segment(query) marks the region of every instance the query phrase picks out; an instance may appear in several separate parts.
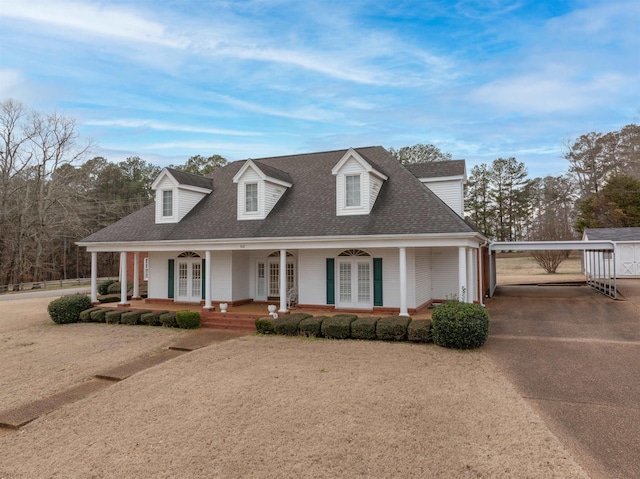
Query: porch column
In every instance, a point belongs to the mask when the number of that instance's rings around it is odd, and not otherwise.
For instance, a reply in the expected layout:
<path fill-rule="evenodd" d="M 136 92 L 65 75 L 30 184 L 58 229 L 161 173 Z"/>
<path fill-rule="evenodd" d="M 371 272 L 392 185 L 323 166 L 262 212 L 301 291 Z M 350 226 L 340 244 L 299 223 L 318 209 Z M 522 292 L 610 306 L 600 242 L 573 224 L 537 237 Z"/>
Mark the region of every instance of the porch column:
<path fill-rule="evenodd" d="M 459 247 L 459 256 L 458 260 L 459 264 L 459 281 L 458 300 L 462 302 L 466 302 L 466 298 L 468 294 L 466 279 L 467 279 L 466 251 L 466 247 Z"/>
<path fill-rule="evenodd" d="M 212 308 L 211 301 L 211 251 L 206 249 L 205 254 L 205 303 L 204 308 L 208 310 Z"/>
<path fill-rule="evenodd" d="M 469 248 L 465 251 L 467 252 L 467 257 L 466 261 L 467 265 L 467 293 L 465 298 L 465 302 L 469 303 L 473 303 L 475 296 L 474 286 L 475 282 L 474 279 L 473 256 L 473 249 Z"/>
<path fill-rule="evenodd" d="M 121 305 L 127 305 L 127 252 L 120 252 L 120 271 L 121 293 L 121 299 L 119 303 Z"/>
<path fill-rule="evenodd" d="M 400 309 L 399 316 L 409 316 L 408 312 L 407 303 L 407 279 L 406 256 L 406 248 L 400 246 L 399 251 L 399 270 L 400 304 Z"/>
<path fill-rule="evenodd" d="M 133 259 L 134 264 L 133 295 L 133 299 L 140 299 L 139 286 L 139 252 L 134 252 L 134 261 Z"/>
<path fill-rule="evenodd" d="M 286 250 L 280 250 L 280 263 L 279 267 L 280 283 L 280 308 L 278 312 L 283 313 L 287 313 L 287 293 L 286 289 L 287 285 L 286 256 Z"/>
<path fill-rule="evenodd" d="M 98 303 L 97 296 L 97 252 L 91 252 L 91 303 Z"/>

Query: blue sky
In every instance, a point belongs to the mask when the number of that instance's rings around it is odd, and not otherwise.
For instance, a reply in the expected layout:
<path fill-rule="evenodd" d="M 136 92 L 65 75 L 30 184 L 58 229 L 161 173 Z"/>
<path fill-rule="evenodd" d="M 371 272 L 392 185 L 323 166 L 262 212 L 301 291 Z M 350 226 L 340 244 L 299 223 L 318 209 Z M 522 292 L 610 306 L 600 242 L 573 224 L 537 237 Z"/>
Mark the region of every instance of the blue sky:
<path fill-rule="evenodd" d="M 613 131 L 640 118 L 640 1 L 521 1 L 499 0 L 421 1 L 343 1 L 258 0 L 220 1 L 174 0 L 168 1 L 0 0 L 0 99 L 15 98 L 32 108 L 45 111 L 58 110 L 76 118 L 80 134 L 97 142 L 93 153 L 118 162 L 133 154 L 161 166 L 184 162 L 189 156 L 219 154 L 231 160 L 374 145 L 397 148 L 418 143 L 431 143 L 472 165 L 512 156 L 526 163 L 531 176 L 563 173 L 568 165 L 562 156 L 568 142 L 589 131 Z"/>

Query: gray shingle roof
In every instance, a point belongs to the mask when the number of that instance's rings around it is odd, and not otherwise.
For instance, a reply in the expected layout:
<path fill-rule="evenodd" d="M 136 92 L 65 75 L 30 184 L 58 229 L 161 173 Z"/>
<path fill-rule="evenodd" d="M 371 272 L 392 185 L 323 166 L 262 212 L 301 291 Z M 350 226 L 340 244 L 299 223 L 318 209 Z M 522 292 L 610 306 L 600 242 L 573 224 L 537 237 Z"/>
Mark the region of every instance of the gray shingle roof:
<path fill-rule="evenodd" d="M 640 227 L 629 227 L 625 228 L 588 228 L 584 230 L 589 240 L 619 241 L 640 241 Z"/>
<path fill-rule="evenodd" d="M 336 182 L 331 170 L 348 150 L 343 150 L 258 159 L 255 163 L 287 172 L 293 185 L 283 195 L 266 219 L 237 221 L 237 186 L 231 180 L 245 162 L 234 162 L 211 173 L 213 191 L 199 202 L 178 224 L 155 224 L 155 212 L 152 204 L 85 238 L 84 242 L 144 241 L 278 237 L 313 237 L 355 235 L 382 235 L 448 233 L 471 233 L 476 231 L 427 188 L 382 147 L 366 147 L 355 150 L 387 176 L 370 215 L 336 216 Z"/>
<path fill-rule="evenodd" d="M 166 169 L 176 180 L 181 185 L 186 185 L 198 187 L 203 188 L 212 189 L 212 182 L 211 178 L 205 177 L 198 175 L 181 171 L 173 168 L 167 167 Z"/>
<path fill-rule="evenodd" d="M 465 160 L 447 160 L 443 161 L 437 161 L 422 163 L 417 163 L 405 165 L 408 170 L 418 178 L 431 178 L 453 176 L 461 176 L 465 174 Z"/>
<path fill-rule="evenodd" d="M 286 172 L 274 167 L 270 166 L 261 160 L 252 160 L 261 170 L 266 176 L 283 181 L 290 183 L 293 183 L 293 180 L 290 175 Z"/>

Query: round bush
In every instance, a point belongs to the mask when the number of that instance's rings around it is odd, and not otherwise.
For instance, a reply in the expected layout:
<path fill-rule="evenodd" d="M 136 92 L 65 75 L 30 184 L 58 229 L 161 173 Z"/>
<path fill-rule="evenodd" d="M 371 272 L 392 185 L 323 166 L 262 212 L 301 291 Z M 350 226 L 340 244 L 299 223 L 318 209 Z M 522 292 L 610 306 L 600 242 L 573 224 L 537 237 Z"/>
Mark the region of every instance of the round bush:
<path fill-rule="evenodd" d="M 109 294 L 108 291 L 109 286 L 115 282 L 115 280 L 106 280 L 101 282 L 100 282 L 97 287 L 98 294 L 102 295 L 106 295 Z"/>
<path fill-rule="evenodd" d="M 444 347 L 460 349 L 472 349 L 480 347 L 488 339 L 489 329 L 489 316 L 486 310 L 479 305 L 451 301 L 443 304 L 434 309 L 432 316 L 431 330 L 434 343 Z"/>
<path fill-rule="evenodd" d="M 92 302 L 88 296 L 81 294 L 74 294 L 61 297 L 50 302 L 48 306 L 48 311 L 51 318 L 55 323 L 60 324 L 74 323 L 79 321 L 80 313 L 92 307 Z"/>
<path fill-rule="evenodd" d="M 200 327 L 200 313 L 196 311 L 187 311 L 180 311 L 176 312 L 176 322 L 178 327 L 186 329 L 192 329 Z"/>

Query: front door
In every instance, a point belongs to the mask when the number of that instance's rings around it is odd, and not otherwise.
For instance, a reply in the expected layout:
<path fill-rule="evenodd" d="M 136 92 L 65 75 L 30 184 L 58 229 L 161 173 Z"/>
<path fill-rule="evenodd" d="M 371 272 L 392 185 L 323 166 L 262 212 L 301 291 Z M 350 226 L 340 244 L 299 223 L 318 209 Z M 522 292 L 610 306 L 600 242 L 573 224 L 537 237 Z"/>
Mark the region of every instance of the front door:
<path fill-rule="evenodd" d="M 176 300 L 183 302 L 200 302 L 202 298 L 202 263 L 200 259 L 178 259 L 177 264 L 177 273 Z"/>
<path fill-rule="evenodd" d="M 260 298 L 263 286 L 265 283 L 265 274 L 269 276 L 265 286 L 268 294 L 268 297 L 273 298 L 279 297 L 280 293 L 280 268 L 279 259 L 272 260 L 270 259 L 267 263 L 265 269 L 265 263 L 260 261 L 257 268 L 258 275 L 257 280 L 257 297 Z M 296 285 L 295 277 L 295 264 L 293 259 L 287 261 L 286 266 L 287 292 Z"/>
<path fill-rule="evenodd" d="M 373 309 L 372 278 L 372 263 L 370 258 L 355 258 L 345 259 L 339 258 L 337 262 L 338 274 L 338 280 L 336 286 L 336 306 L 340 308 L 369 309 Z"/>

